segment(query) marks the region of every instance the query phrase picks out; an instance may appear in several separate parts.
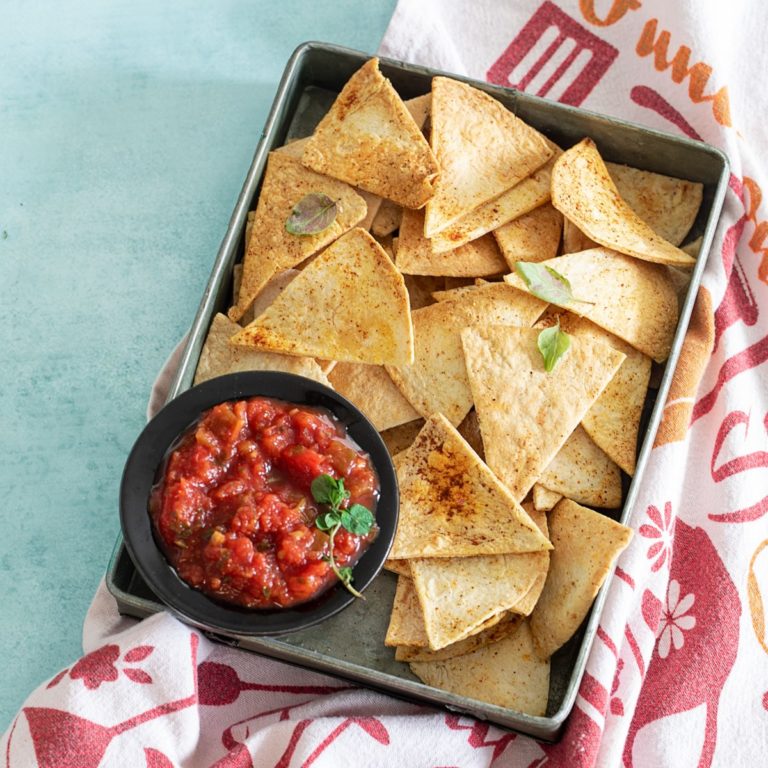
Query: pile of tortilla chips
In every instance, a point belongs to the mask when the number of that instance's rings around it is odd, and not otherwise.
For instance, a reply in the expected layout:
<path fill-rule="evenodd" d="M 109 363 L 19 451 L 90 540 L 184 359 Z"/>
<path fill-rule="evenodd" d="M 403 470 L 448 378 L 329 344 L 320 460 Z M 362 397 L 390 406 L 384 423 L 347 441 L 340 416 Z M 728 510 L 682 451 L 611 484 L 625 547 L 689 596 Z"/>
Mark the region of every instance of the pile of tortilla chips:
<path fill-rule="evenodd" d="M 399 576 L 385 643 L 425 684 L 533 715 L 546 714 L 551 657 L 577 631 L 631 531 L 614 520 L 622 504 L 622 477 L 634 474 L 640 422 L 654 365 L 667 360 L 678 319 L 678 294 L 695 259 L 683 245 L 702 201 L 702 185 L 605 162 L 589 137 L 564 151 L 485 93 L 461 82 L 436 76 L 430 93 L 404 103 L 372 58 L 351 78 L 312 135 L 270 153 L 256 210 L 249 216 L 244 259 L 238 270 L 231 310 L 215 317 L 199 361 L 196 382 L 235 370 L 274 369 L 298 373 L 329 385 L 358 405 L 381 432 L 395 460 L 401 495 L 400 522 L 387 566 Z M 285 225 L 301 200 L 319 194 L 336 206 L 330 224 L 310 233 L 294 234 Z M 518 262 L 537 265 L 569 284 L 570 292 L 546 295 L 519 274 Z M 541 345 L 542 333 L 555 326 L 568 336 L 567 348 L 547 371 Z"/>

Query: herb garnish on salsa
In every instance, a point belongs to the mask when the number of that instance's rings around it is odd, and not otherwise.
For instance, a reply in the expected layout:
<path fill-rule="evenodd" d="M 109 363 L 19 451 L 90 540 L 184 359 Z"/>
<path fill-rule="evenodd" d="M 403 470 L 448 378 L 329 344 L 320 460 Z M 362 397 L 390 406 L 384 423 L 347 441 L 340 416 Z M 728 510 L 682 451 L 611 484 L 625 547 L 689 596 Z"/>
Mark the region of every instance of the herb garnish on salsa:
<path fill-rule="evenodd" d="M 216 598 L 251 608 L 287 607 L 310 600 L 340 579 L 350 589 L 351 569 L 379 532 L 375 525 L 328 525 L 330 511 L 345 520 L 359 513 L 358 505 L 374 513 L 379 495 L 379 481 L 369 456 L 350 439 L 341 423 L 325 409 L 297 405 L 270 398 L 258 397 L 222 403 L 205 412 L 180 438 L 166 460 L 160 480 L 153 489 L 150 501 L 150 514 L 163 548 L 180 577 L 193 587 Z M 319 484 L 334 485 L 344 491 L 330 510 L 324 495 L 317 493 Z"/>

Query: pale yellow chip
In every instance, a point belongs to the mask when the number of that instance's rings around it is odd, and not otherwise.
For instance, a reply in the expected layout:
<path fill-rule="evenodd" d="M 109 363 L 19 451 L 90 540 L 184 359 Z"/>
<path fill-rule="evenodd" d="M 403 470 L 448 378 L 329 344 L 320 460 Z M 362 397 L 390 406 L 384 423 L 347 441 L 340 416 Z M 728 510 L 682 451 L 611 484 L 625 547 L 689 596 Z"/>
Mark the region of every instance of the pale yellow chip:
<path fill-rule="evenodd" d="M 406 207 L 420 208 L 434 195 L 434 182 L 439 169 L 436 159 L 410 112 L 390 83 L 379 71 L 377 58 L 373 58 L 357 71 L 346 84 L 329 111 L 319 124 L 304 150 L 302 162 L 314 170 L 342 180 Z"/>
<path fill-rule="evenodd" d="M 232 343 L 265 350 L 351 362 L 406 364 L 413 360 L 413 337 L 408 296 L 403 279 L 379 244 L 364 230 L 356 228 L 338 240 L 308 265 L 261 315 L 232 339 Z"/>
<path fill-rule="evenodd" d="M 387 558 L 384 563 L 384 568 L 391 572 L 399 575 L 406 576 L 410 579 L 410 568 L 409 561 L 405 560 L 395 560 Z"/>
<path fill-rule="evenodd" d="M 336 390 L 363 411 L 379 432 L 418 419 L 419 415 L 401 393 L 383 367 L 358 363 L 338 362 L 329 375 L 329 379 Z"/>
<path fill-rule="evenodd" d="M 492 235 L 486 235 L 454 250 L 438 254 L 434 252 L 431 241 L 424 236 L 424 211 L 403 210 L 395 262 L 400 271 L 407 274 L 470 277 L 497 275 L 509 270 Z"/>
<path fill-rule="evenodd" d="M 562 254 L 568 254 L 599 247 L 599 244 L 589 238 L 572 222 L 568 219 L 564 217 L 562 243 Z"/>
<path fill-rule="evenodd" d="M 300 160 L 304 150 L 311 137 L 305 137 L 303 138 L 295 139 L 272 151 L 280 154 L 289 156 Z"/>
<path fill-rule="evenodd" d="M 498 642 L 480 648 L 468 654 L 446 660 L 426 662 L 410 662 L 410 669 L 427 685 L 486 703 L 536 716 L 545 716 L 548 701 L 550 672 L 549 661 L 540 659 L 535 652 L 528 622 L 524 620 L 514 634 Z"/>
<path fill-rule="evenodd" d="M 516 261 L 538 262 L 553 258 L 558 254 L 563 224 L 563 215 L 549 204 L 543 204 L 529 213 L 515 219 L 494 231 L 493 235 L 510 270 L 514 270 Z"/>
<path fill-rule="evenodd" d="M 658 362 L 664 362 L 668 357 L 678 320 L 678 306 L 676 294 L 664 267 L 639 260 L 605 248 L 598 248 L 562 256 L 540 264 L 552 268 L 570 282 L 574 300 L 560 305 L 570 311 L 583 316 L 615 335 Z M 511 285 L 527 291 L 525 283 L 518 274 L 509 274 L 503 279 Z"/>
<path fill-rule="evenodd" d="M 405 100 L 404 103 L 413 118 L 415 123 L 419 130 L 423 130 L 429 117 L 431 108 L 431 92 L 420 96 Z"/>
<path fill-rule="evenodd" d="M 617 508 L 621 505 L 622 495 L 620 467 L 604 453 L 589 436 L 582 426 L 577 426 L 539 478 L 539 482 L 547 488 L 581 504 L 605 508 Z"/>
<path fill-rule="evenodd" d="M 530 517 L 442 414 L 436 414 L 429 418 L 414 442 L 405 453 L 397 468 L 400 497 L 400 512 L 397 530 L 389 555 L 390 559 L 433 558 L 456 558 L 475 555 L 541 551 L 549 548 L 549 542 Z"/>
<path fill-rule="evenodd" d="M 523 499 L 613 376 L 624 359 L 624 355 L 597 341 L 573 337 L 570 347 L 549 373 L 545 370 L 542 356 L 537 345 L 539 329 L 496 326 L 465 329 L 462 333 L 467 371 L 478 416 L 488 465 L 517 499 Z"/>
<path fill-rule="evenodd" d="M 434 77 L 432 83 L 431 126 L 431 145 L 441 167 L 434 196 L 426 205 L 425 236 L 432 237 L 471 211 L 496 198 L 524 179 L 548 160 L 552 151 L 540 133 L 526 124 L 489 95 L 466 84 L 443 77 Z"/>
<path fill-rule="evenodd" d="M 255 317 L 264 312 L 267 308 L 287 286 L 299 273 L 299 270 L 290 268 L 277 273 L 270 278 L 262 288 L 245 311 L 240 319 L 240 325 L 246 325 L 253 321 Z"/>
<path fill-rule="evenodd" d="M 550 490 L 538 483 L 533 486 L 532 493 L 532 497 L 534 508 L 539 511 L 549 512 L 563 497 L 563 495 Z"/>
<path fill-rule="evenodd" d="M 556 145 L 545 138 L 547 145 L 553 153 L 549 160 L 529 176 L 501 195 L 471 211 L 431 238 L 433 250 L 437 253 L 453 250 L 459 246 L 476 239 L 519 217 L 524 215 L 550 200 L 551 175 L 556 159 L 563 153 Z"/>
<path fill-rule="evenodd" d="M 457 657 L 471 652 L 479 648 L 498 642 L 514 633 L 523 619 L 522 615 L 509 613 L 502 613 L 493 619 L 499 619 L 494 623 L 478 632 L 441 649 L 436 651 L 432 651 L 425 647 L 401 645 L 396 648 L 395 655 L 395 660 L 404 662 L 419 661 L 438 661 Z"/>
<path fill-rule="evenodd" d="M 411 578 L 405 575 L 399 575 L 389 623 L 384 644 L 391 647 L 403 645 L 414 647 L 427 647 L 427 638 L 420 606 Z"/>
<path fill-rule="evenodd" d="M 372 232 L 372 225 L 383 203 L 384 199 L 359 187 L 354 190 L 365 200 L 367 210 L 366 215 L 359 225 L 362 228 Z"/>
<path fill-rule="evenodd" d="M 241 329 L 239 325 L 230 320 L 224 315 L 219 313 L 214 317 L 202 350 L 195 375 L 194 384 L 198 384 L 209 379 L 229 373 L 256 370 L 266 370 L 283 371 L 311 378 L 327 386 L 332 386 L 315 360 L 308 357 L 298 357 L 234 347 L 229 342 L 230 337 Z"/>
<path fill-rule="evenodd" d="M 659 236 L 676 246 L 681 244 L 690 230 L 697 216 L 703 197 L 703 184 L 689 181 L 613 163 L 605 163 L 606 167 L 621 196 L 634 212 Z"/>
<path fill-rule="evenodd" d="M 699 236 L 699 237 L 692 241 L 682 246 L 682 250 L 684 251 L 694 258 L 697 258 L 701 249 L 703 242 L 703 236 Z"/>
<path fill-rule="evenodd" d="M 250 237 L 244 258 L 244 271 L 236 305 L 228 311 L 230 319 L 239 321 L 255 297 L 275 274 L 299 264 L 329 244 L 364 219 L 367 209 L 365 201 L 347 184 L 309 170 L 289 154 L 272 152 L 269 156 Z M 325 193 L 337 203 L 337 215 L 332 224 L 318 234 L 301 236 L 289 233 L 284 226 L 295 205 L 310 193 Z"/>
<path fill-rule="evenodd" d="M 620 195 L 593 141 L 587 138 L 564 153 L 555 164 L 552 176 L 552 204 L 590 238 L 600 244 L 641 260 L 684 267 L 693 266 L 695 260 L 659 235 L 633 211 Z"/>
<path fill-rule="evenodd" d="M 415 338 L 415 360 L 412 365 L 386 368 L 396 384 L 415 409 L 426 418 L 434 413 L 443 413 L 454 426 L 461 422 L 472 406 L 472 395 L 467 377 L 460 335 L 463 328 L 492 323 L 531 326 L 545 308 L 546 304 L 520 291 L 511 291 L 503 282 L 474 288 L 468 293 L 453 301 L 443 301 L 412 312 Z"/>
<path fill-rule="evenodd" d="M 564 498 L 549 515 L 550 536 L 554 546 L 547 580 L 531 619 L 531 627 L 537 652 L 542 658 L 549 657 L 572 637 L 586 616 L 600 587 L 605 580 L 618 554 L 628 545 L 632 535 L 632 530 L 609 518 Z"/>
<path fill-rule="evenodd" d="M 549 567 L 549 552 L 541 553 L 541 569 L 529 589 L 522 598 L 515 603 L 510 609 L 510 614 L 528 616 L 533 611 L 545 584 Z M 536 509 L 534 504 L 526 502 L 521 505 L 531 517 L 544 535 L 549 539 L 549 532 L 546 514 L 542 511 Z"/>
<path fill-rule="evenodd" d="M 403 212 L 403 208 L 390 200 L 383 200 L 381 205 L 373 221 L 371 228 L 372 233 L 377 237 L 383 237 L 391 234 L 400 228 Z"/>

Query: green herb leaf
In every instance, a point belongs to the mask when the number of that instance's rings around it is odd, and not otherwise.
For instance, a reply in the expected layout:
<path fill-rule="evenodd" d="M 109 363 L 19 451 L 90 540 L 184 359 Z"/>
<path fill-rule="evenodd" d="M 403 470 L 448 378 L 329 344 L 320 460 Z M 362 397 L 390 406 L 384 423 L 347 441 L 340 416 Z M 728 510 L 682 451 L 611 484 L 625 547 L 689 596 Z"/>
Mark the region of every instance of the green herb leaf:
<path fill-rule="evenodd" d="M 328 531 L 337 526 L 340 522 L 338 511 L 332 510 L 321 513 L 316 517 L 315 524 L 318 529 L 322 531 Z"/>
<path fill-rule="evenodd" d="M 371 511 L 364 506 L 359 504 L 354 504 L 349 509 L 342 512 L 341 519 L 341 523 L 344 528 L 354 534 L 359 535 L 367 535 L 374 523 L 374 519 Z"/>
<path fill-rule="evenodd" d="M 571 340 L 569 335 L 561 330 L 558 322 L 555 326 L 542 330 L 538 337 L 537 344 L 543 358 L 545 370 L 550 373 L 554 368 L 558 360 L 566 353 L 570 346 Z"/>
<path fill-rule="evenodd" d="M 353 579 L 352 576 L 352 568 L 348 566 L 338 567 L 336 572 L 338 577 L 343 584 L 348 587 L 351 583 Z"/>
<path fill-rule="evenodd" d="M 285 224 L 286 230 L 291 234 L 303 236 L 313 235 L 323 231 L 335 221 L 338 210 L 336 202 L 327 195 L 320 193 L 311 193 L 304 196 L 294 207 Z"/>
<path fill-rule="evenodd" d="M 537 263 L 518 261 L 515 265 L 515 270 L 524 281 L 532 294 L 541 300 L 560 305 L 565 304 L 574 300 L 570 283 L 566 278 L 550 267 Z"/>
<path fill-rule="evenodd" d="M 332 498 L 337 488 L 337 482 L 334 478 L 327 474 L 323 474 L 314 478 L 311 484 L 311 492 L 313 497 L 316 502 L 326 504 L 332 504 Z"/>

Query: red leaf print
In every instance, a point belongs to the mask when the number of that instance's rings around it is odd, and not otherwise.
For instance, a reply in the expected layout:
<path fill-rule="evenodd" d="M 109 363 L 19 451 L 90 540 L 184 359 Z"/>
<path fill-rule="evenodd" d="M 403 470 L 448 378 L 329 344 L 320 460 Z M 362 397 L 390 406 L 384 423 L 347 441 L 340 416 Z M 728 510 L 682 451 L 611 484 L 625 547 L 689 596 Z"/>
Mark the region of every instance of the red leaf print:
<path fill-rule="evenodd" d="M 144 660 L 154 651 L 154 646 L 144 646 L 138 646 L 130 650 L 124 655 L 123 660 L 129 663 L 135 663 Z"/>
<path fill-rule="evenodd" d="M 67 668 L 58 673 L 47 685 L 46 688 L 49 689 L 57 685 L 63 678 L 69 670 Z"/>
<path fill-rule="evenodd" d="M 140 669 L 130 668 L 126 668 L 122 670 L 126 676 L 135 683 L 146 684 L 151 684 L 153 681 L 151 675 Z"/>
<path fill-rule="evenodd" d="M 110 644 L 102 647 L 88 654 L 79 660 L 70 671 L 70 678 L 75 679 L 82 678 L 86 688 L 95 689 L 99 687 L 101 683 L 115 681 L 119 674 L 114 664 L 119 657 L 120 651 L 117 645 Z"/>
<path fill-rule="evenodd" d="M 649 538 L 661 538 L 661 532 L 655 527 L 644 524 L 639 528 L 639 533 L 643 536 Z"/>
<path fill-rule="evenodd" d="M 170 759 L 163 753 L 157 749 L 145 747 L 144 750 L 146 762 L 146 768 L 174 768 L 174 766 Z"/>
<path fill-rule="evenodd" d="M 353 721 L 359 725 L 363 729 L 371 736 L 382 744 L 387 745 L 390 743 L 389 735 L 383 724 L 375 718 L 369 717 L 365 718 L 353 718 Z"/>
<path fill-rule="evenodd" d="M 615 715 L 622 716 L 624 715 L 624 710 L 622 701 L 618 698 L 614 697 L 611 701 L 610 705 L 611 713 Z"/>

